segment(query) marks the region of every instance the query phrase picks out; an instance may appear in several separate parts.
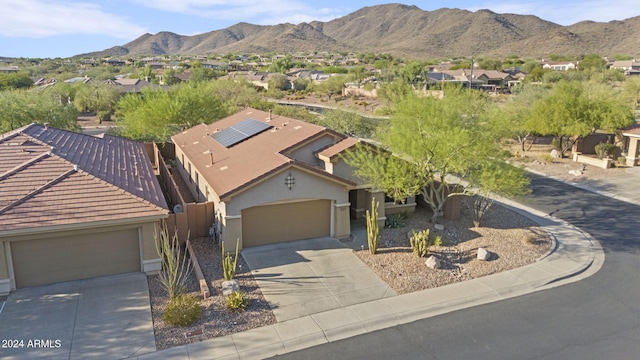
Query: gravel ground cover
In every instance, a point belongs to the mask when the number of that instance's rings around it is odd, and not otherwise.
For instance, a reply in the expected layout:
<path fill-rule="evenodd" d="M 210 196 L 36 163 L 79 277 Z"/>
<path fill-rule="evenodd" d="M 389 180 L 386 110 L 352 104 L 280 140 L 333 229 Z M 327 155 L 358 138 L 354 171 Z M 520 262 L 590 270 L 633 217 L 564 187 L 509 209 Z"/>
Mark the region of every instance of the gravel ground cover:
<path fill-rule="evenodd" d="M 485 217 L 481 227 L 475 229 L 468 210 L 464 209 L 460 219 L 454 220 L 439 219 L 438 222 L 445 226 L 443 231 L 435 230 L 430 211 L 419 207 L 414 215 L 407 219 L 403 227 L 381 231 L 378 253 L 372 256 L 368 250 L 356 251 L 357 256 L 391 287 L 399 294 L 403 294 L 489 275 L 523 266 L 534 262 L 548 251 L 552 243 L 551 237 L 535 223 L 527 218 L 503 207 L 495 204 Z M 440 262 L 441 267 L 437 269 L 429 269 L 425 264 L 426 257 L 419 257 L 412 252 L 408 236 L 413 230 L 418 231 L 430 228 L 431 236 L 442 235 L 443 245 L 430 247 L 428 256 L 434 255 Z M 489 261 L 477 260 L 477 250 L 481 246 L 490 252 Z"/>
<path fill-rule="evenodd" d="M 199 261 L 200 266 L 210 288 L 211 296 L 203 300 L 199 295 L 199 287 L 194 274 L 189 279 L 187 292 L 199 296 L 202 309 L 200 317 L 191 327 L 178 327 L 170 325 L 162 319 L 162 315 L 168 304 L 168 298 L 165 291 L 161 286 L 157 275 L 149 276 L 148 280 L 151 298 L 152 313 L 157 350 L 159 350 L 243 331 L 276 323 L 276 319 L 261 292 L 243 259 L 239 255 L 236 277 L 240 286 L 240 290 L 249 298 L 249 305 L 246 311 L 234 312 L 226 309 L 227 299 L 222 293 L 221 286 L 223 279 L 220 250 L 205 237 L 192 240 L 191 244 Z M 201 335 L 186 338 L 185 333 L 202 331 Z"/>

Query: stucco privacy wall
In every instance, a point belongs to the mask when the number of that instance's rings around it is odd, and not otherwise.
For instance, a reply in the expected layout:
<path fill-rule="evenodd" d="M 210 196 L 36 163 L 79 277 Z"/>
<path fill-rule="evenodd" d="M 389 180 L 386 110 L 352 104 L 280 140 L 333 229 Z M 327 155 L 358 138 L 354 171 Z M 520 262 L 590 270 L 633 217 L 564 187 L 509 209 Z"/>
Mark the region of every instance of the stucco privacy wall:
<path fill-rule="evenodd" d="M 334 213 L 333 220 L 334 237 L 349 236 L 350 231 L 348 204 L 348 190 L 347 186 L 308 172 L 295 166 L 291 166 L 275 174 L 261 182 L 231 198 L 231 200 L 226 202 L 225 225 L 223 232 L 223 239 L 227 244 L 234 243 L 236 238 L 241 238 L 241 210 L 248 208 L 267 204 L 316 199 L 333 200 Z M 285 182 L 289 174 L 293 177 L 294 183 L 290 191 Z M 343 207 L 347 204 L 345 211 L 336 211 L 335 207 Z M 234 225 L 235 221 L 239 225 Z"/>

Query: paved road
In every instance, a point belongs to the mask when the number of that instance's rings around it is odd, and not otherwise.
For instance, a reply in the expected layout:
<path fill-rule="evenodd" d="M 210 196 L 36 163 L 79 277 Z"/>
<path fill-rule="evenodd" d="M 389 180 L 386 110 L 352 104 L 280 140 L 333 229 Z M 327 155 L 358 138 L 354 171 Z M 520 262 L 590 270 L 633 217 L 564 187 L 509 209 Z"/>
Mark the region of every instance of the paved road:
<path fill-rule="evenodd" d="M 579 282 L 511 299 L 447 314 L 279 356 L 284 359 L 532 359 L 640 359 L 640 206 L 634 205 L 576 188 L 551 179 L 534 176 L 532 180 L 533 193 L 527 200 L 530 206 L 567 221 L 588 232 L 601 242 L 606 254 L 604 266 L 597 274 Z"/>

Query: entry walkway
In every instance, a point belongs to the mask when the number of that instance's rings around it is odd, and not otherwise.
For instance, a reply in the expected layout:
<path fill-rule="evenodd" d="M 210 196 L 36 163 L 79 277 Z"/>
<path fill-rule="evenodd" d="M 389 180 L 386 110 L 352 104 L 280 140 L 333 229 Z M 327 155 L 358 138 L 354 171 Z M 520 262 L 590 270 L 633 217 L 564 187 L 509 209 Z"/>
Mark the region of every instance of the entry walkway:
<path fill-rule="evenodd" d="M 242 250 L 242 254 L 267 301 L 271 306 L 278 322 L 289 320 L 351 305 L 386 298 L 397 294 L 383 281 L 348 248 L 335 238 L 318 238 L 249 248 Z"/>

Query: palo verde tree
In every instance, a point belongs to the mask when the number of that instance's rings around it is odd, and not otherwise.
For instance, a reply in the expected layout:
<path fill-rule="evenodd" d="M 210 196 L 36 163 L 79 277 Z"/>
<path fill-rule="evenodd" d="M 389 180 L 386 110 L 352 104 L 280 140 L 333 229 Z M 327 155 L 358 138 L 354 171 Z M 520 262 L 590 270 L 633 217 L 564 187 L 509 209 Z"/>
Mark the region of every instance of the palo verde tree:
<path fill-rule="evenodd" d="M 386 124 L 379 128 L 377 140 L 386 151 L 371 151 L 368 146 L 361 146 L 345 156 L 345 161 L 354 166 L 356 175 L 398 201 L 404 201 L 406 197 L 420 194 L 433 211 L 433 221 L 442 215 L 444 203 L 448 197 L 466 194 L 469 189 L 482 186 L 480 174 L 491 165 L 504 162 L 504 155 L 494 130 L 495 123 L 488 118 L 493 104 L 483 93 L 455 88 L 446 88 L 444 98 L 420 97 L 410 92 L 406 98 L 395 106 L 395 112 Z M 517 170 L 505 172 L 505 178 L 500 187 L 513 187 L 508 193 L 521 193 L 526 182 L 523 173 Z M 459 182 L 447 175 L 454 175 L 469 182 Z"/>
<path fill-rule="evenodd" d="M 61 102 L 57 95 L 47 92 L 23 90 L 9 90 L 0 92 L 0 133 L 6 132 L 33 123 L 37 123 L 42 124 L 47 123 L 51 126 L 57 128 L 79 131 L 80 127 L 77 121 L 77 111 L 73 105 Z"/>
<path fill-rule="evenodd" d="M 562 81 L 555 85 L 552 91 L 546 96 L 533 104 L 526 120 L 526 127 L 539 134 L 553 136 L 558 140 L 559 150 L 563 155 L 570 150 L 577 140 L 598 130 L 613 131 L 632 125 L 634 118 L 632 108 L 619 91 L 605 84 L 586 83 Z"/>
<path fill-rule="evenodd" d="M 114 85 L 98 82 L 92 82 L 87 84 L 81 84 L 76 91 L 74 103 L 78 110 L 82 112 L 87 111 L 96 112 L 99 122 L 110 120 L 112 114 L 115 109 L 116 104 L 123 93 Z"/>
<path fill-rule="evenodd" d="M 174 134 L 200 123 L 210 123 L 220 119 L 227 115 L 222 101 L 214 97 L 211 83 L 203 82 L 182 84 L 170 90 L 148 87 L 143 89 L 141 94 L 128 94 L 118 101 L 116 113 L 118 123 L 121 128 L 121 135 L 135 140 L 165 142 Z"/>

